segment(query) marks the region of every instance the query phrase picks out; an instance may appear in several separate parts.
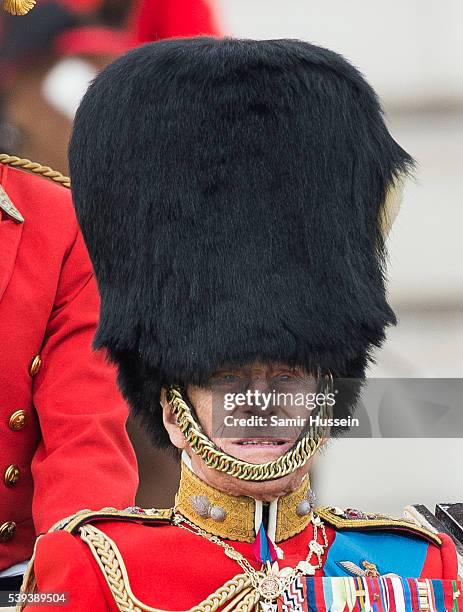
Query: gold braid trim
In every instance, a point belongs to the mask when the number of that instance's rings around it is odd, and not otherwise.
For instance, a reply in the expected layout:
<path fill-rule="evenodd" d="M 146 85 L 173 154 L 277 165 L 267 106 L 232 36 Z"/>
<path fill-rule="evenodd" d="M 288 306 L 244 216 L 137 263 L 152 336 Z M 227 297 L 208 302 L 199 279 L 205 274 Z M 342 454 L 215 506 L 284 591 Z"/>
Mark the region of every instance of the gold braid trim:
<path fill-rule="evenodd" d="M 310 433 L 298 441 L 295 446 L 276 460 L 261 464 L 252 464 L 235 458 L 219 449 L 205 434 L 195 419 L 188 405 L 183 399 L 180 388 L 171 385 L 168 394 L 168 400 L 177 419 L 177 423 L 193 452 L 202 458 L 207 466 L 242 480 L 251 481 L 265 481 L 277 479 L 293 472 L 304 465 L 315 453 L 321 445 L 325 432 L 325 428 L 321 426 L 311 427 Z M 325 419 L 326 406 L 323 406 L 320 418 Z"/>
<path fill-rule="evenodd" d="M 109 520 L 114 520 L 128 522 L 134 522 L 146 524 L 155 523 L 170 523 L 173 513 L 173 509 L 144 509 L 141 513 L 127 509 L 122 511 L 109 507 L 99 510 L 101 511 L 82 510 L 72 515 L 57 522 L 50 530 L 50 532 L 59 530 L 63 530 L 73 534 L 77 533 L 80 527 L 85 524 L 91 522 Z"/>
<path fill-rule="evenodd" d="M 103 532 L 92 525 L 84 525 L 79 530 L 81 539 L 89 546 L 91 552 L 104 576 L 113 597 L 120 612 L 168 612 L 163 610 L 146 605 L 136 598 L 131 589 L 127 571 L 121 554 L 115 542 Z M 221 606 L 230 602 L 234 607 L 227 606 L 224 610 L 232 610 L 242 612 L 251 612 L 259 600 L 259 594 L 253 588 L 249 577 L 244 574 L 240 574 L 227 582 L 199 604 L 187 612 L 215 612 Z"/>
<path fill-rule="evenodd" d="M 436 545 L 440 546 L 442 542 L 438 535 L 421 526 L 416 525 L 414 522 L 404 519 L 391 517 L 384 515 L 378 515 L 363 519 L 359 518 L 352 519 L 344 518 L 335 514 L 330 508 L 325 507 L 316 509 L 317 515 L 325 522 L 339 530 L 346 529 L 386 530 L 407 531 L 420 536 Z"/>
<path fill-rule="evenodd" d="M 47 166 L 44 166 L 39 163 L 6 154 L 0 154 L 0 163 L 23 169 L 45 177 L 67 188 L 71 187 L 70 178 L 57 171 L 54 170 Z"/>

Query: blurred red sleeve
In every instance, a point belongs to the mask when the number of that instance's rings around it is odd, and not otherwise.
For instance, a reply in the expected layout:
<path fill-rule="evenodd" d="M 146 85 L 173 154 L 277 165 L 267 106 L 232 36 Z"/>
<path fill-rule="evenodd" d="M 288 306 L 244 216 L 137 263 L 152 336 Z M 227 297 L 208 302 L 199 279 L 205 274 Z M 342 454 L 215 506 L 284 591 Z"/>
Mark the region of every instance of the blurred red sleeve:
<path fill-rule="evenodd" d="M 43 363 L 34 385 L 34 403 L 40 423 L 42 438 L 32 462 L 32 473 L 34 481 L 33 518 L 37 533 L 45 532 L 58 520 L 84 508 L 98 509 L 107 506 L 122 508 L 133 505 L 138 482 L 136 459 L 125 428 L 128 409 L 117 388 L 115 368 L 106 362 L 104 351 L 92 351 L 91 344 L 96 328 L 99 310 L 99 295 L 89 258 L 80 231 L 76 228 L 76 237 L 62 266 L 53 312 L 49 320 L 41 353 Z"/>

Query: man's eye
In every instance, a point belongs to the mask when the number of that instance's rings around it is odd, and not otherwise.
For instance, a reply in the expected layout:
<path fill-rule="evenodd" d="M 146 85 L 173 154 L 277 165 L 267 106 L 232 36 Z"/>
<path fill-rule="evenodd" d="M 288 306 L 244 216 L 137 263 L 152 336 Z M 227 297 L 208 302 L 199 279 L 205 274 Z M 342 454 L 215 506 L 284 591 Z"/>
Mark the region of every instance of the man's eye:
<path fill-rule="evenodd" d="M 235 382 L 239 380 L 239 378 L 237 375 L 233 374 L 225 374 L 221 376 L 221 380 L 224 382 L 229 382 L 227 383 Z"/>
<path fill-rule="evenodd" d="M 219 383 L 234 383 L 240 380 L 239 376 L 233 373 L 221 373 L 213 376 L 212 381 L 212 382 Z"/>
<path fill-rule="evenodd" d="M 297 375 L 291 372 L 282 372 L 281 374 L 277 374 L 273 379 L 276 384 L 280 383 L 281 384 L 291 384 L 297 381 L 298 379 Z"/>
<path fill-rule="evenodd" d="M 295 380 L 297 378 L 295 374 L 291 373 L 281 373 L 275 377 L 275 380 L 279 382 L 287 382 Z"/>

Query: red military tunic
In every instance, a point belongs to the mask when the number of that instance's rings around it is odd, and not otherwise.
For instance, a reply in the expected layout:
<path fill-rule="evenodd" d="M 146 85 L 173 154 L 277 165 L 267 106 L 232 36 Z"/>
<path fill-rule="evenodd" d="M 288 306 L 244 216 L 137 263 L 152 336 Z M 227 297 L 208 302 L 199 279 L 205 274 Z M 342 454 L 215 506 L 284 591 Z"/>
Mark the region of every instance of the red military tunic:
<path fill-rule="evenodd" d="M 116 542 L 126 565 L 131 589 L 136 597 L 146 605 L 164 610 L 187 610 L 204 600 L 219 587 L 238 574 L 243 573 L 237 563 L 227 557 L 219 546 L 173 526 L 158 525 L 149 526 L 133 523 L 128 524 L 109 521 L 95 525 Z M 87 545 L 78 538 L 66 532 L 59 531 L 43 537 L 38 541 L 35 565 L 35 573 L 39 592 L 67 594 L 68 609 L 74 612 L 116 612 L 118 608 L 107 584 Z M 423 570 L 415 577 L 456 579 L 456 562 L 455 551 L 449 537 L 443 535 L 443 546 L 430 545 Z M 279 563 L 280 567 L 295 566 L 306 555 L 307 545 L 312 535 L 311 528 L 280 544 L 286 558 Z M 260 565 L 254 559 L 251 544 L 229 542 L 258 569 Z M 333 544 L 337 532 L 329 526 L 327 532 L 329 544 Z M 40 605 L 41 612 L 56 612 L 56 606 Z M 321 569 L 316 571 L 316 576 L 326 575 Z M 36 608 L 26 606 L 26 610 L 32 612 Z"/>
<path fill-rule="evenodd" d="M 220 545 L 172 524 L 172 511 L 160 511 L 152 516 L 140 514 L 140 509 L 130 509 L 127 513 L 112 514 L 107 511 L 86 516 L 80 515 L 60 525 L 60 529 L 44 536 L 38 541 L 33 569 L 39 593 L 67 593 L 67 607 L 72 611 L 112 612 L 118 610 L 116 599 L 125 602 L 127 611 L 142 604 L 158 610 L 188 610 L 206 599 L 220 587 L 244 570 L 228 556 Z M 347 562 L 360 567 L 364 560 L 374 564 L 381 575 L 393 572 L 405 578 L 457 579 L 457 565 L 455 547 L 448 536 L 441 534 L 437 536 L 405 521 L 367 518 L 356 522 L 336 514 L 337 510 L 320 509 L 319 514 L 324 523 L 327 541 L 320 568 L 316 570 L 315 577 L 341 577 L 350 575 L 343 565 Z M 253 548 L 251 498 L 232 498 L 205 485 L 196 487 L 197 482 L 183 469 L 176 509 L 201 528 L 213 534 L 229 534 L 229 538 L 221 538 L 237 550 L 258 570 L 261 565 L 256 559 Z M 306 517 L 298 517 L 295 511 L 301 499 L 296 494 L 277 501 L 276 542 L 282 553 L 278 567 L 294 567 L 307 556 L 308 545 L 314 534 L 313 523 Z M 202 499 L 225 509 L 225 520 L 220 524 L 209 518 L 196 516 L 191 504 L 192 493 L 198 493 Z M 40 608 L 42 612 L 52 612 L 55 608 L 44 606 Z"/>
<path fill-rule="evenodd" d="M 137 483 L 136 461 L 124 427 L 128 411 L 116 387 L 114 370 L 105 361 L 104 354 L 92 352 L 91 345 L 97 322 L 99 301 L 91 265 L 75 217 L 69 191 L 47 179 L 5 165 L 0 167 L 0 184 L 3 189 L 0 228 L 0 340 L 1 344 L 0 395 L 0 571 L 31 557 L 36 534 L 47 531 L 56 520 L 80 509 L 111 504 L 116 507 L 124 507 L 133 502 Z"/>

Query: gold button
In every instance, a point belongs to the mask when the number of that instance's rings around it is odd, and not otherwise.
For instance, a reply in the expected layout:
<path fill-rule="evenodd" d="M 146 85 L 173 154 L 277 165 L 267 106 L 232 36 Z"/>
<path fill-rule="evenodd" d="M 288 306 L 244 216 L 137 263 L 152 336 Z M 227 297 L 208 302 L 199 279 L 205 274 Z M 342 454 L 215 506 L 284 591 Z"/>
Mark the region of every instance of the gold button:
<path fill-rule="evenodd" d="M 26 424 L 27 420 L 27 412 L 23 410 L 19 410 L 14 412 L 11 416 L 9 420 L 9 427 L 14 431 L 18 431 L 24 428 Z"/>
<path fill-rule="evenodd" d="M 5 472 L 4 479 L 5 485 L 9 487 L 13 487 L 19 481 L 20 477 L 20 471 L 18 465 L 10 465 Z"/>
<path fill-rule="evenodd" d="M 42 361 L 40 355 L 36 355 L 33 359 L 30 368 L 30 376 L 33 377 L 38 373 L 41 367 L 42 363 Z"/>
<path fill-rule="evenodd" d="M 11 540 L 14 536 L 16 529 L 16 525 L 14 522 L 10 521 L 9 522 L 3 523 L 0 527 L 0 542 L 7 542 Z"/>

